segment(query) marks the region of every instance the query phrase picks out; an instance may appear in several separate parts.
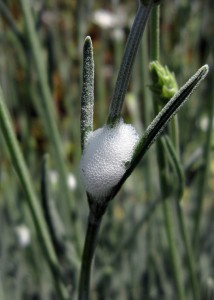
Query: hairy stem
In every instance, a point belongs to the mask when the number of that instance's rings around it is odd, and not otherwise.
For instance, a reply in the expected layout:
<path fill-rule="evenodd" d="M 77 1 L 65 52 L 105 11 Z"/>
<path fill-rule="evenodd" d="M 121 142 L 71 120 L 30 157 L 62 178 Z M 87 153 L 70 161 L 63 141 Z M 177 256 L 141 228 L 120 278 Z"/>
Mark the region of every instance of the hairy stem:
<path fill-rule="evenodd" d="M 137 13 L 128 38 L 124 54 L 122 60 L 116 83 L 115 87 L 112 101 L 110 107 L 107 123 L 111 125 L 118 121 L 120 117 L 121 112 L 125 96 L 127 90 L 131 72 L 134 61 L 139 45 L 147 21 L 153 5 L 153 0 L 150 0 L 147 6 L 140 3 Z"/>
<path fill-rule="evenodd" d="M 89 300 L 90 284 L 91 267 L 95 250 L 97 242 L 98 234 L 102 218 L 103 217 L 94 217 L 94 214 L 90 211 L 88 222 L 86 235 L 84 247 L 83 252 L 81 269 L 79 285 L 79 295 L 78 299 L 81 300 Z"/>

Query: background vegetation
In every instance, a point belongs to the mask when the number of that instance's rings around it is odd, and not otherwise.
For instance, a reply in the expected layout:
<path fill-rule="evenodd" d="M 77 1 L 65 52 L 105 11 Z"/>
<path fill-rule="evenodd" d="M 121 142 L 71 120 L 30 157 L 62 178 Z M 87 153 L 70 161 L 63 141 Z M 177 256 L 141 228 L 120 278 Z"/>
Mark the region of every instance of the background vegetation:
<path fill-rule="evenodd" d="M 136 11 L 137 1 L 97 1 L 37 0 L 31 1 L 35 26 L 42 48 L 46 63 L 43 67 L 47 73 L 53 107 L 49 110 L 60 134 L 60 141 L 58 146 L 49 125 L 43 90 L 38 74 L 33 52 L 28 39 L 26 23 L 19 1 L 7 0 L 0 2 L 0 83 L 6 103 L 11 115 L 14 129 L 31 176 L 47 222 L 60 266 L 60 275 L 63 282 L 68 288 L 72 299 L 76 297 L 81 257 L 88 212 L 88 206 L 84 190 L 78 175 L 78 165 L 81 154 L 80 149 L 80 105 L 83 43 L 86 35 L 90 35 L 93 40 L 95 64 L 95 128 L 102 126 L 106 121 L 108 109 L 127 36 Z M 185 186 L 182 202 L 182 207 L 196 264 L 195 271 L 200 291 L 200 299 L 214 299 L 214 200 L 213 192 L 214 180 L 214 169 L 213 152 L 209 153 L 210 126 L 212 125 L 211 104 L 214 99 L 214 77 L 213 73 L 214 55 L 214 13 L 212 0 L 172 1 L 166 0 L 161 4 L 160 43 L 160 62 L 174 72 L 180 87 L 201 65 L 208 63 L 210 67 L 210 74 L 193 95 L 190 100 L 178 115 L 180 131 L 180 157 L 185 177 Z M 162 208 L 159 203 L 152 212 L 149 205 L 160 198 L 160 190 L 155 145 L 154 145 L 126 183 L 114 201 L 110 204 L 102 225 L 93 269 L 91 299 L 177 299 Z M 2 134 L 0 140 L 0 299 L 57 299 L 55 288 L 48 265 L 41 249 L 32 216 L 26 204 L 26 197 L 11 162 Z M 154 117 L 151 93 L 149 87 L 151 80 L 149 76 L 150 46 L 149 31 L 148 25 L 139 51 L 126 98 L 124 113 L 126 122 L 133 123 L 140 133 Z M 173 234 L 178 252 L 183 284 L 187 299 L 193 299 L 185 249 L 179 231 L 176 206 L 173 199 L 170 203 Z M 170 168 L 170 183 L 172 194 L 176 188 L 177 182 Z M 56 147 L 60 149 L 62 163 L 56 153 Z M 46 192 L 42 189 L 44 180 L 49 187 Z M 43 194 L 47 192 L 49 201 L 45 201 Z M 213 151 L 213 137 L 210 144 Z M 43 156 L 49 152 L 49 158 Z"/>

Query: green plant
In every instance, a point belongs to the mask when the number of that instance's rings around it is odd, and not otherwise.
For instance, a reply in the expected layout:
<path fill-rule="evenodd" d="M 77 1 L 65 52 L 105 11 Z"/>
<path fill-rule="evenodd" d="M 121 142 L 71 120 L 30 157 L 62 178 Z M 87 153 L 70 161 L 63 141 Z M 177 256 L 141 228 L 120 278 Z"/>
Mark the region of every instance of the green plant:
<path fill-rule="evenodd" d="M 131 69 L 145 25 L 154 2 L 152 0 L 147 3 L 139 4 L 139 8 L 128 39 L 117 80 L 112 102 L 110 106 L 109 114 L 106 127 L 99 136 L 94 139 L 91 133 L 93 129 L 93 104 L 94 100 L 93 89 L 93 83 L 94 77 L 92 47 L 90 38 L 86 38 L 84 49 L 83 74 L 83 84 L 81 114 L 81 130 L 82 142 L 81 142 L 83 153 L 82 159 L 83 161 L 80 166 L 86 189 L 90 211 L 88 221 L 85 244 L 83 254 L 79 291 L 79 300 L 88 299 L 89 295 L 90 272 L 92 260 L 96 246 L 98 233 L 101 221 L 109 202 L 114 198 L 124 182 L 131 174 L 136 166 L 145 154 L 152 144 L 162 132 L 168 122 L 185 102 L 200 82 L 208 74 L 208 65 L 204 66 L 175 94 L 176 89 L 171 92 L 176 95 L 170 100 L 158 114 L 148 127 L 139 141 L 135 141 L 131 150 L 131 161 L 123 154 L 125 144 L 118 145 L 116 149 L 120 151 L 121 163 L 124 163 L 124 173 L 119 179 L 117 178 L 109 185 L 106 193 L 105 187 L 114 175 L 109 170 L 109 174 L 102 174 L 105 170 L 105 161 L 113 166 L 110 170 L 117 167 L 112 161 L 108 161 L 109 152 L 114 151 L 114 143 L 120 143 L 120 139 L 116 135 L 117 126 L 122 127 L 121 123 L 121 112 L 130 76 Z M 179 272 L 176 260 L 175 247 L 172 238 L 172 234 L 169 230 L 168 234 L 171 247 L 172 260 L 174 264 L 179 299 L 184 299 L 183 289 L 179 277 Z M 157 76 L 161 79 L 154 83 L 153 90 L 158 91 L 158 96 L 162 97 L 162 90 L 159 86 L 163 86 L 166 78 L 164 72 L 159 72 Z M 167 183 L 164 178 L 161 182 L 163 190 L 163 204 L 168 197 L 167 187 Z M 102 141 L 109 138 L 103 133 L 107 131 L 112 131 L 112 138 L 115 134 L 115 138 L 110 140 L 112 143 L 106 144 Z M 99 188 L 100 184 L 96 185 L 96 181 L 100 179 L 103 181 L 103 195 Z M 164 164 L 164 154 L 163 149 L 160 149 L 162 154 L 161 158 L 161 164 Z M 175 79 L 172 77 L 166 80 L 174 83 L 172 85 L 176 87 Z M 95 166 L 94 171 L 89 168 L 87 162 L 90 161 L 89 166 Z M 164 98 L 170 98 L 171 94 L 164 94 Z M 170 230 L 169 218 L 167 228 Z M 169 72 L 166 68 L 167 76 L 169 76 Z M 166 218 L 168 218 L 169 210 L 166 214 Z M 172 151 L 168 154 L 172 157 Z M 101 153 L 100 157 L 95 153 Z M 92 189 L 89 184 L 94 185 Z M 108 147 L 106 152 L 103 150 Z M 95 133 L 96 137 L 99 133 Z M 127 143 L 129 138 L 127 135 Z M 165 210 L 168 209 L 165 205 Z M 181 212 L 179 209 L 179 216 Z M 93 178 L 94 182 L 90 179 Z"/>
<path fill-rule="evenodd" d="M 12 0 L 0 1 L 0 38 L 1 48 L 0 71 L 0 128 L 3 139 L 0 139 L 0 298 L 9 299 L 111 299 L 169 300 L 174 299 L 206 299 L 212 297 L 213 281 L 213 238 L 211 234 L 213 223 L 213 177 L 207 174 L 213 163 L 212 151 L 213 103 L 213 76 L 207 76 L 202 88 L 198 89 L 193 101 L 185 102 L 209 71 L 206 62 L 213 69 L 212 10 L 208 1 L 138 1 L 138 9 L 125 46 L 130 17 L 135 11 L 135 1 L 108 1 L 109 10 L 105 10 L 105 1 L 80 1 L 76 3 L 67 0 L 40 3 L 20 0 L 20 6 Z M 83 70 L 81 108 L 79 103 L 80 90 L 81 66 Z M 79 52 L 86 35 L 83 50 L 83 63 Z M 191 77 L 184 86 L 179 89 L 180 82 L 184 81 Z M 121 51 L 125 48 L 124 54 L 120 65 Z M 115 73 L 119 69 L 118 76 L 114 86 Z M 202 64 L 194 76 L 189 76 Z M 91 266 L 94 261 L 94 269 L 91 277 Z M 85 197 L 85 190 L 88 198 L 89 210 Z M 108 111 L 108 99 L 112 99 Z M 83 182 L 81 186 L 78 171 Z"/>

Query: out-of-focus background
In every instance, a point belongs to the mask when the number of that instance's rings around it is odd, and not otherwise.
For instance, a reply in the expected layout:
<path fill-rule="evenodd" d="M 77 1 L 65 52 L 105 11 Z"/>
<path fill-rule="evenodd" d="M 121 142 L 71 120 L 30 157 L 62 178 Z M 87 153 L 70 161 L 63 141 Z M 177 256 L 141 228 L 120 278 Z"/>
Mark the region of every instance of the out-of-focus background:
<path fill-rule="evenodd" d="M 88 209 L 86 196 L 78 174 L 78 163 L 81 155 L 80 148 L 80 107 L 82 63 L 82 50 L 85 37 L 90 34 L 93 42 L 95 66 L 95 91 L 94 128 L 102 127 L 106 120 L 109 106 L 126 41 L 137 7 L 137 1 L 53 0 L 32 0 L 31 2 L 36 30 L 42 46 L 53 101 L 68 171 L 67 183 L 74 206 L 71 219 L 76 221 L 81 247 L 84 240 Z M 138 226 L 149 203 L 159 197 L 159 188 L 155 148 L 154 145 L 126 183 L 116 198 L 110 205 L 101 229 L 92 278 L 92 292 L 91 299 L 176 299 L 168 248 L 161 207 L 160 206 L 143 226 Z M 214 101 L 213 59 L 214 55 L 214 9 L 212 0 L 164 0 L 160 7 L 160 62 L 174 72 L 178 85 L 182 86 L 197 69 L 206 63 L 210 64 L 210 74 L 199 87 L 179 114 L 181 160 L 185 174 L 186 185 L 182 202 L 190 238 L 194 232 L 194 217 L 205 163 L 203 153 L 206 142 L 210 101 Z M 57 217 L 53 217 L 59 236 L 69 244 L 66 255 L 62 260 L 63 275 L 74 298 L 79 275 L 78 270 L 72 263 L 73 228 L 64 221 L 65 201 L 49 138 L 44 126 L 43 108 L 40 100 L 41 94 L 36 71 L 26 33 L 24 20 L 19 1 L 9 0 L 0 0 L 0 84 L 13 122 L 13 126 L 38 194 L 40 193 L 41 163 L 44 154 L 49 153 L 49 189 Z M 51 278 L 37 239 L 31 216 L 25 203 L 25 196 L 12 166 L 2 135 L 0 135 L 0 299 L 4 300 L 57 299 Z M 127 123 L 133 123 L 140 134 L 153 118 L 152 101 L 149 72 L 150 53 L 149 26 L 147 26 L 136 60 L 127 94 L 123 112 L 123 117 Z M 211 152 L 209 171 L 205 186 L 201 227 L 196 267 L 201 289 L 201 299 L 214 299 L 214 193 L 214 167 L 213 152 Z M 188 287 L 190 283 L 186 266 L 184 249 L 178 232 L 176 216 L 173 214 L 175 237 L 181 260 L 184 284 L 188 299 L 192 299 Z M 131 238 L 121 249 L 120 245 L 127 237 Z"/>

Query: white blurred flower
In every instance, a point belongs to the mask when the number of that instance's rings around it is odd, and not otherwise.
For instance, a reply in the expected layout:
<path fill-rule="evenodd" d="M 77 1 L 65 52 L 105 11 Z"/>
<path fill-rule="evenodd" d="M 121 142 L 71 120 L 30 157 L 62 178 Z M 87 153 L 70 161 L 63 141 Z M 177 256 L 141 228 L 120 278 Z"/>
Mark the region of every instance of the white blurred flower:
<path fill-rule="evenodd" d="M 210 123 L 208 116 L 204 116 L 200 119 L 199 124 L 199 125 L 202 131 L 207 131 L 209 126 L 209 121 Z M 213 120 L 213 131 L 214 129 L 214 118 Z"/>
<path fill-rule="evenodd" d="M 110 29 L 119 26 L 123 26 L 126 20 L 125 13 L 123 13 L 123 9 L 121 7 L 120 10 L 119 9 L 118 13 L 114 13 L 108 10 L 101 9 L 97 10 L 94 12 L 92 21 L 99 26 L 104 29 Z"/>
<path fill-rule="evenodd" d="M 95 23 L 101 27 L 106 29 L 111 28 L 114 26 L 115 22 L 115 15 L 109 11 L 107 10 L 102 9 L 95 11 L 93 15 L 93 19 L 94 23 Z"/>
<path fill-rule="evenodd" d="M 213 288 L 214 290 L 214 279 L 212 277 L 208 277 L 207 280 L 207 284 L 208 286 Z"/>
<path fill-rule="evenodd" d="M 77 186 L 77 182 L 75 177 L 73 173 L 69 173 L 67 177 L 67 186 L 68 186 L 70 190 L 75 190 L 76 186 Z M 50 171 L 49 172 L 49 177 L 50 183 L 54 186 L 56 186 L 58 183 L 59 179 L 59 175 L 57 171 L 53 170 L 52 170 Z"/>
<path fill-rule="evenodd" d="M 49 178 L 50 182 L 52 185 L 56 185 L 58 182 L 59 177 L 57 171 L 53 170 L 50 170 L 49 173 Z"/>
<path fill-rule="evenodd" d="M 209 121 L 207 116 L 205 116 L 201 118 L 200 123 L 200 127 L 202 131 L 207 131 L 208 127 Z"/>
<path fill-rule="evenodd" d="M 115 40 L 119 41 L 123 41 L 125 39 L 125 35 L 124 31 L 120 28 L 115 28 L 112 32 L 112 36 Z"/>
<path fill-rule="evenodd" d="M 67 184 L 70 190 L 75 190 L 76 186 L 77 186 L 77 182 L 75 177 L 73 173 L 69 173 L 67 179 Z"/>
<path fill-rule="evenodd" d="M 15 227 L 15 231 L 17 236 L 18 242 L 20 247 L 23 248 L 27 247 L 30 244 L 31 240 L 31 236 L 30 231 L 28 227 L 25 225 L 23 224 Z"/>

